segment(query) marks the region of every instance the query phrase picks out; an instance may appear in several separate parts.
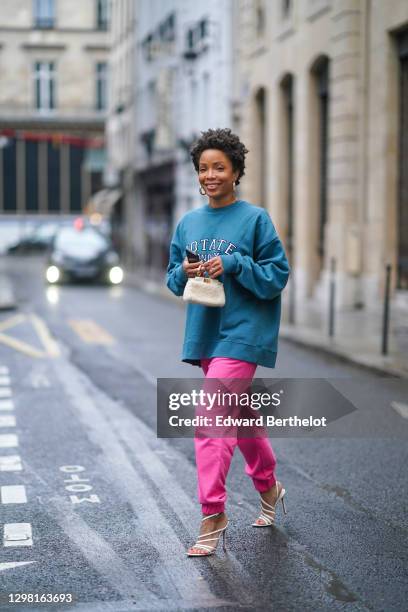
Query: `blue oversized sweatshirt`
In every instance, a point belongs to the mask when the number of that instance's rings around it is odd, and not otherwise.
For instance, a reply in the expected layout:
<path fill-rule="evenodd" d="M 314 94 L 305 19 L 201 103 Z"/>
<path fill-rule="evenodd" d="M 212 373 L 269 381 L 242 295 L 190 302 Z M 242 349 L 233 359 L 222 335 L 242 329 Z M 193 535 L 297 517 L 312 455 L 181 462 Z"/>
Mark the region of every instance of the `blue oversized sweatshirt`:
<path fill-rule="evenodd" d="M 239 200 L 223 208 L 213 208 L 208 204 L 187 213 L 180 221 L 175 231 L 170 248 L 170 259 L 167 271 L 167 286 L 177 297 L 182 295 L 188 279 L 182 266 L 186 254 L 185 249 L 195 252 L 205 261 L 220 254 L 225 272 L 217 279 L 223 282 L 226 296 L 225 307 L 210 307 L 188 303 L 182 360 L 200 366 L 200 358 L 227 357 L 242 360 L 273 368 L 276 362 L 281 311 L 281 293 L 287 282 L 290 270 L 284 249 L 269 215 L 266 211 L 243 200 Z"/>

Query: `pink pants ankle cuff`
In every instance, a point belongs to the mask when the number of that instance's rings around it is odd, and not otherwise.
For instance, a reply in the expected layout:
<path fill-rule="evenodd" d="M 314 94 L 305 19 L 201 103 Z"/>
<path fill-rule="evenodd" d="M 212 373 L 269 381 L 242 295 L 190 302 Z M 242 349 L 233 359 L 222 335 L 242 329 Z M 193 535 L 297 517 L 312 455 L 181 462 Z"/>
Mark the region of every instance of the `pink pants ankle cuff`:
<path fill-rule="evenodd" d="M 255 489 L 259 492 L 265 492 L 272 488 L 272 486 L 274 486 L 276 482 L 276 479 L 277 478 L 273 477 L 268 480 L 262 480 L 253 478 L 253 481 Z"/>
<path fill-rule="evenodd" d="M 205 514 L 209 515 L 224 512 L 225 506 L 224 508 L 224 504 L 220 503 L 216 504 L 203 504 L 202 507 L 202 513 Z"/>

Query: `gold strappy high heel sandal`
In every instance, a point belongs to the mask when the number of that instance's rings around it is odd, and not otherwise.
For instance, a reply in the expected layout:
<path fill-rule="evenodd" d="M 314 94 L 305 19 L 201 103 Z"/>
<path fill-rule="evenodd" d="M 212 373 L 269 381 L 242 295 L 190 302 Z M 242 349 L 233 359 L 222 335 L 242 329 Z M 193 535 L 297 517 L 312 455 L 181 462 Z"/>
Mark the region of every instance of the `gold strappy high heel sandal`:
<path fill-rule="evenodd" d="M 276 480 L 276 492 L 277 496 L 276 501 L 274 505 L 267 503 L 261 496 L 261 511 L 260 515 L 257 520 L 262 520 L 264 523 L 256 523 L 256 522 L 251 525 L 254 527 L 267 527 L 274 524 L 275 516 L 275 509 L 278 502 L 281 501 L 284 514 L 287 514 L 284 498 L 286 492 L 282 485 L 280 493 L 278 487 L 279 482 Z"/>
<path fill-rule="evenodd" d="M 229 522 L 227 520 L 227 524 L 222 528 L 200 535 L 197 540 L 196 544 L 189 549 L 186 554 L 189 556 L 208 556 L 214 554 L 218 545 L 221 535 L 222 535 L 223 539 L 223 549 L 226 553 L 226 530 L 228 526 Z M 202 522 L 208 519 L 218 516 L 223 513 L 217 513 L 215 514 L 209 515 L 203 518 Z M 193 552 L 194 553 L 189 552 L 192 549 L 200 549 L 205 551 L 201 553 Z M 204 544 L 204 542 L 209 542 L 211 541 L 216 541 L 215 545 Z M 219 535 L 212 537 L 207 537 L 217 533 Z"/>

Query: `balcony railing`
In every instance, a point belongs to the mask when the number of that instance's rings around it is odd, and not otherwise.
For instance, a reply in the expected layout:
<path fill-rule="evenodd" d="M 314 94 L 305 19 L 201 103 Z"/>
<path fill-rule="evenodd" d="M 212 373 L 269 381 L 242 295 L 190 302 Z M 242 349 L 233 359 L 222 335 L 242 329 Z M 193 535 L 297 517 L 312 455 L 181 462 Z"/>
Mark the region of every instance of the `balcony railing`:
<path fill-rule="evenodd" d="M 0 123 L 6 123 L 9 125 L 20 123 L 55 121 L 65 121 L 82 123 L 87 122 L 99 123 L 105 121 L 107 116 L 107 110 L 97 110 L 91 106 L 82 106 L 78 107 L 64 106 L 50 110 L 46 109 L 36 109 L 27 105 L 17 105 L 5 104 L 0 106 Z"/>
<path fill-rule="evenodd" d="M 53 29 L 54 27 L 55 21 L 54 17 L 36 17 L 34 25 L 35 28 L 40 29 Z"/>

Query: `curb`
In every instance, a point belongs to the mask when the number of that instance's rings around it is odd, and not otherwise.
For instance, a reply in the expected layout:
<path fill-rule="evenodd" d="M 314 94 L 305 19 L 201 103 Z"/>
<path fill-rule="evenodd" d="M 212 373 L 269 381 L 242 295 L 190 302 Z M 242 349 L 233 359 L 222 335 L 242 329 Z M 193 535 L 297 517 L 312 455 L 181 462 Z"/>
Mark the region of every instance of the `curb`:
<path fill-rule="evenodd" d="M 280 328 L 280 338 L 293 344 L 316 352 L 325 355 L 329 355 L 335 357 L 345 363 L 351 364 L 355 366 L 382 376 L 403 378 L 408 380 L 408 369 L 399 366 L 392 363 L 384 363 L 387 357 L 374 356 L 369 354 L 365 355 L 352 355 L 343 348 L 334 343 L 330 346 L 324 339 L 317 340 L 306 337 L 304 331 L 302 336 L 302 330 L 296 329 L 292 329 L 288 326 L 284 324 Z M 375 362 L 382 359 L 383 363 L 377 363 Z"/>

